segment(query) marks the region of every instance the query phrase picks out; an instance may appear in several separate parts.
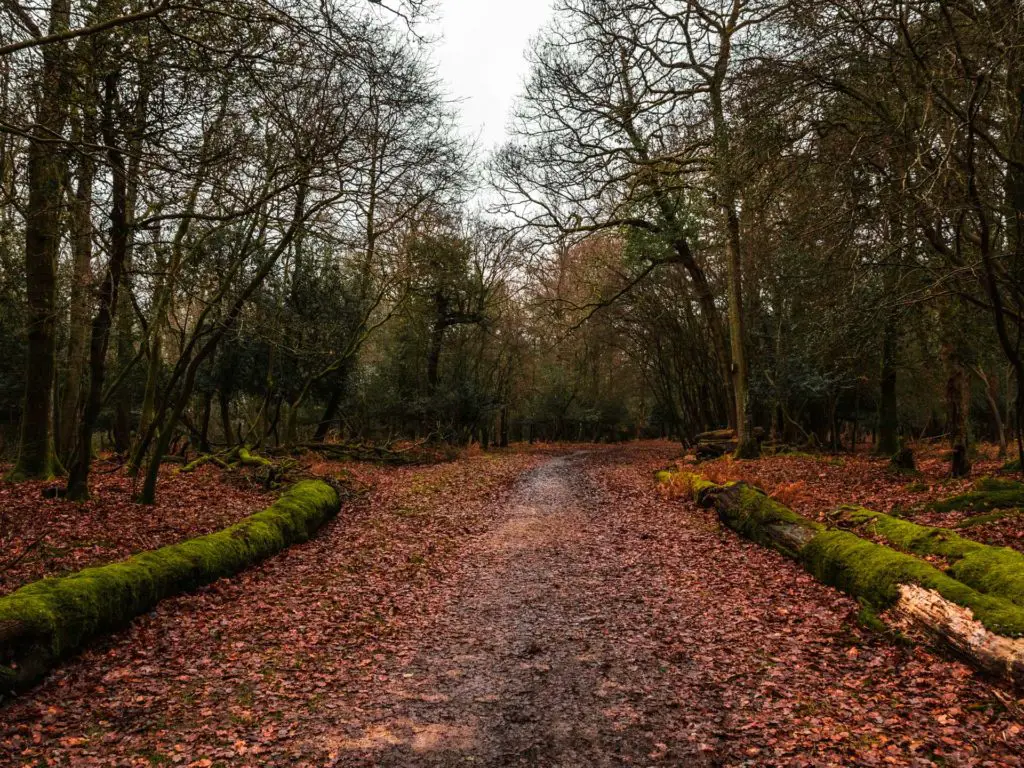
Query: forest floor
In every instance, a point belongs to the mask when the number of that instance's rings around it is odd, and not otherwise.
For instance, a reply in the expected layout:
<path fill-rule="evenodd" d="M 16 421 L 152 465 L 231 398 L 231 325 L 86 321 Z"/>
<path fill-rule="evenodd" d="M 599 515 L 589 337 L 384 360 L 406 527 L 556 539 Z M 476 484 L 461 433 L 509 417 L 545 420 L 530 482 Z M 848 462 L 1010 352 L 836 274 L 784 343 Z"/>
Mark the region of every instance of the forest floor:
<path fill-rule="evenodd" d="M 655 443 L 493 452 L 427 467 L 346 467 L 370 490 L 312 540 L 193 594 L 176 597 L 57 669 L 40 687 L 0 707 L 0 765 L 146 766 L 603 765 L 1024 765 L 1022 703 L 961 665 L 859 628 L 855 602 L 816 582 L 793 563 L 720 527 L 713 513 L 659 493 L 651 474 L 678 456 L 678 445 Z M 701 468 L 722 478 L 747 477 L 810 511 L 838 501 L 856 501 L 884 509 L 954 492 L 960 486 L 942 480 L 939 460 L 916 479 L 890 475 L 882 462 L 859 458 L 776 457 L 758 462 L 710 462 Z M 266 499 L 254 489 L 231 486 L 222 508 L 191 520 L 203 492 L 176 508 L 182 533 L 216 526 L 259 508 Z M 162 529 L 102 551 L 108 553 L 179 535 Z M 212 495 L 219 486 L 213 470 L 200 476 Z M 53 501 L 69 517 L 78 507 Z M 67 566 L 39 563 L 47 573 Z"/>
<path fill-rule="evenodd" d="M 71 503 L 59 498 L 44 498 L 43 491 L 54 483 L 44 482 L 0 483 L 0 595 L 7 594 L 23 584 L 48 576 L 64 575 L 86 567 L 118 561 L 140 551 L 157 548 L 221 529 L 271 503 L 273 497 L 242 472 L 228 479 L 215 466 L 180 475 L 174 465 L 162 469 L 156 506 L 145 506 L 132 501 L 138 490 L 119 464 L 99 462 L 90 485 L 92 498 L 84 503 Z M 8 468 L 0 465 L 0 478 Z"/>
<path fill-rule="evenodd" d="M 1000 470 L 1006 460 L 997 458 L 995 445 L 979 444 L 970 477 L 950 478 L 948 446 L 922 443 L 915 446 L 918 470 L 913 472 L 894 471 L 887 460 L 866 454 L 782 454 L 753 461 L 735 461 L 728 457 L 693 465 L 692 460 L 678 459 L 671 463 L 716 481 L 743 480 L 755 485 L 803 515 L 820 519 L 841 504 L 856 504 L 878 511 L 901 516 L 920 524 L 954 528 L 972 517 L 972 523 L 963 535 L 986 543 L 1024 550 L 1024 515 L 1021 510 L 1002 510 L 990 520 L 981 523 L 977 512 L 970 509 L 940 512 L 928 508 L 928 503 L 971 490 L 972 483 L 987 475 L 1021 479 L 1020 473 L 1007 473 Z"/>

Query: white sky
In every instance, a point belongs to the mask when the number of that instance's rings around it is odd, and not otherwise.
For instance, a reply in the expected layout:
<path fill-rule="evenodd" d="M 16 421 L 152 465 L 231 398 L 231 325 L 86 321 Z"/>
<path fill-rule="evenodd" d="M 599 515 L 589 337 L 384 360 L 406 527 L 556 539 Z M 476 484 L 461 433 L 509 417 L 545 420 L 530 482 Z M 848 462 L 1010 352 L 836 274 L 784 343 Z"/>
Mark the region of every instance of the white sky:
<path fill-rule="evenodd" d="M 458 99 L 464 134 L 479 141 L 481 150 L 488 152 L 504 141 L 509 114 L 527 72 L 524 54 L 530 40 L 550 18 L 552 0 L 436 0 L 436 23 L 430 31 L 441 38 L 435 49 L 439 75 L 445 82 L 451 97 Z"/>

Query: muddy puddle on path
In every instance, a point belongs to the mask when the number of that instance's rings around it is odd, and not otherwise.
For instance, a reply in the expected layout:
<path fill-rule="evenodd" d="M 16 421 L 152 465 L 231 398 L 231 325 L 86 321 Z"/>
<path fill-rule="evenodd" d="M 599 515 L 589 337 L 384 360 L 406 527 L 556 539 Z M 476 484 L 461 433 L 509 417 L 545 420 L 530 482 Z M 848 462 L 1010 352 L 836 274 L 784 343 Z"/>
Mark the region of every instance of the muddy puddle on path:
<path fill-rule="evenodd" d="M 553 459 L 524 476 L 505 503 L 504 519 L 478 542 L 467 556 L 464 573 L 448 610 L 426 631 L 412 659 L 390 671 L 391 681 L 379 696 L 387 716 L 338 738 L 332 749 L 341 764 L 390 765 L 618 765 L 647 757 L 657 741 L 644 724 L 644 708 L 672 706 L 649 686 L 662 664 L 616 632 L 616 627 L 643 622 L 641 596 L 645 588 L 609 556 L 609 548 L 596 531 L 601 501 L 585 479 L 583 453 Z M 618 604 L 608 604 L 609 592 L 623 595 Z M 625 579 L 627 583 L 609 589 L 612 582 Z"/>

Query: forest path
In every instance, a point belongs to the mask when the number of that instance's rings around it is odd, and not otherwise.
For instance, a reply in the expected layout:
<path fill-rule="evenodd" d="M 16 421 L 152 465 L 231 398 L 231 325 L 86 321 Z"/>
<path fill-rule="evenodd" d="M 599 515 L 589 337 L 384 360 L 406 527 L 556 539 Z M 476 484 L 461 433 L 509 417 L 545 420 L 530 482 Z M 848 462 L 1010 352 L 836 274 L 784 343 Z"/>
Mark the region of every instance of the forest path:
<path fill-rule="evenodd" d="M 358 469 L 376 488 L 365 500 L 349 507 L 316 538 L 231 579 L 171 601 L 57 670 L 42 686 L 0 709 L 0 765 L 103 766 L 483 766 L 740 765 L 1024 765 L 1020 727 L 992 689 L 963 666 L 863 631 L 853 621 L 858 605 L 816 582 L 787 559 L 723 531 L 711 512 L 659 496 L 651 475 L 679 450 L 666 442 L 559 452 L 486 454 L 432 467 Z"/>
<path fill-rule="evenodd" d="M 655 745 L 650 720 L 679 706 L 674 690 L 661 684 L 665 669 L 656 647 L 636 631 L 647 622 L 644 602 L 653 585 L 621 557 L 594 518 L 603 515 L 606 501 L 582 472 L 588 455 L 580 453 L 547 461 L 517 483 L 493 529 L 468 552 L 460 583 L 448 607 L 422 635 L 412 654 L 388 672 L 390 684 L 379 692 L 382 716 L 335 743 L 337 752 L 363 753 L 369 765 L 448 765 L 466 763 L 490 765 L 619 765 L 667 748 Z"/>

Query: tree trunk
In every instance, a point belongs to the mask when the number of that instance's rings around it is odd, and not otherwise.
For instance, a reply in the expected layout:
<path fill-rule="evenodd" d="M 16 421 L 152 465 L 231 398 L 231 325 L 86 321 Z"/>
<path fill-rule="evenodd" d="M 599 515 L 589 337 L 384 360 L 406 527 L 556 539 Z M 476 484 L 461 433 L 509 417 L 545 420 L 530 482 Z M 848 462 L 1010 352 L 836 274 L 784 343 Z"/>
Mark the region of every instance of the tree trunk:
<path fill-rule="evenodd" d="M 73 270 L 70 305 L 67 375 L 61 410 L 58 452 L 65 461 L 70 460 L 74 448 L 81 411 L 82 382 L 85 375 L 88 350 L 87 343 L 91 303 L 92 277 L 91 269 L 93 228 L 92 223 L 92 203 L 95 163 L 90 153 L 82 153 L 79 162 L 77 183 L 71 213 L 71 244 L 73 260 Z M 93 131 L 83 127 L 83 138 L 91 136 Z"/>
<path fill-rule="evenodd" d="M 896 352 L 897 332 L 895 318 L 891 312 L 887 315 L 883 330 L 881 380 L 880 397 L 878 417 L 878 438 L 875 450 L 878 455 L 892 457 L 899 449 L 897 383 Z"/>
<path fill-rule="evenodd" d="M 971 611 L 944 598 L 938 592 L 913 584 L 901 584 L 899 588 L 899 598 L 892 610 L 892 622 L 897 628 L 912 632 L 919 631 L 931 640 L 932 644 L 951 651 L 988 673 L 1008 678 L 1020 685 L 1024 668 L 1024 639 L 1008 637 L 991 632 L 975 620 Z"/>
<path fill-rule="evenodd" d="M 313 437 L 313 442 L 320 443 L 324 441 L 331 427 L 337 416 L 337 413 L 344 395 L 347 379 L 345 372 L 342 372 L 342 374 L 331 391 L 331 394 L 326 405 Z"/>
<path fill-rule="evenodd" d="M 138 196 L 143 140 L 147 121 L 150 87 L 145 78 L 140 84 L 130 126 L 126 136 L 128 150 L 125 186 L 125 219 L 126 225 L 125 254 L 122 272 L 129 300 L 121 302 L 116 309 L 117 329 L 117 359 L 120 371 L 125 371 L 136 362 L 133 342 L 134 310 L 130 295 L 131 286 L 128 280 L 133 258 L 135 233 L 132 225 Z M 114 437 L 115 451 L 123 456 L 131 450 L 131 430 L 132 393 L 131 388 L 122 384 L 115 403 Z"/>
<path fill-rule="evenodd" d="M 999 458 L 1005 459 L 1008 451 L 1007 439 L 1001 411 L 999 404 L 996 378 L 988 376 L 984 369 L 979 364 L 973 370 L 982 382 L 985 394 L 993 419 L 993 426 L 999 447 Z"/>
<path fill-rule="evenodd" d="M 63 185 L 66 175 L 66 158 L 59 138 L 63 135 L 68 117 L 70 80 L 66 65 L 67 47 L 58 43 L 41 47 L 42 71 L 36 94 L 35 120 L 28 143 L 26 179 L 28 198 L 25 209 L 25 255 L 27 314 L 27 354 L 24 395 L 18 458 L 10 474 L 11 479 L 51 478 L 63 471 L 55 455 L 53 433 L 53 395 L 56 347 L 56 274 L 61 235 L 61 212 L 64 195 Z M 51 0 L 48 34 L 57 34 L 68 29 L 70 21 L 70 0 Z"/>
<path fill-rule="evenodd" d="M 235 444 L 230 419 L 230 396 L 222 389 L 218 391 L 219 410 L 221 421 L 221 427 L 226 446 L 230 447 Z"/>
<path fill-rule="evenodd" d="M 129 451 L 131 444 L 131 388 L 123 385 L 115 399 L 113 431 L 115 452 L 123 455 Z M 116 358 L 120 370 L 130 365 L 134 357 L 134 349 L 132 343 L 133 309 L 128 301 L 121 301 L 117 307 Z M 125 263 L 123 272 L 129 270 L 130 245 L 128 249 L 129 256 Z"/>
<path fill-rule="evenodd" d="M 970 442 L 969 414 L 970 396 L 970 386 L 961 360 L 954 347 L 947 343 L 945 357 L 948 365 L 946 394 L 947 416 L 947 429 L 952 450 L 951 473 L 953 477 L 964 477 L 970 474 L 971 464 L 969 456 Z"/>
<path fill-rule="evenodd" d="M 734 202 L 726 210 L 727 227 L 728 301 L 729 333 L 731 361 L 730 370 L 736 415 L 737 445 L 735 454 L 737 458 L 756 458 L 760 453 L 760 446 L 753 433 L 752 409 L 748 388 L 749 379 L 745 349 L 745 326 L 742 305 L 742 258 L 738 214 Z"/>
<path fill-rule="evenodd" d="M 211 453 L 211 448 L 209 441 L 209 427 L 212 413 L 213 391 L 206 391 L 203 397 L 203 406 L 200 431 L 200 441 L 199 450 L 204 453 Z"/>
<path fill-rule="evenodd" d="M 738 203 L 739 187 L 731 145 L 730 131 L 723 104 L 723 89 L 731 55 L 731 30 L 719 36 L 719 50 L 714 72 L 708 83 L 714 136 L 715 171 L 719 200 L 725 218 L 728 314 L 730 347 L 730 371 L 736 416 L 737 443 L 736 458 L 756 458 L 760 453 L 760 446 L 753 434 L 752 407 L 749 396 L 749 379 L 745 343 L 745 321 L 742 303 L 743 289 L 743 256 Z"/>
<path fill-rule="evenodd" d="M 90 344 L 89 389 L 79 435 L 78 447 L 67 485 L 67 498 L 80 500 L 88 497 L 88 481 L 92 456 L 92 434 L 101 408 L 110 331 L 117 308 L 119 291 L 124 269 L 130 258 L 130 214 L 128 209 L 129 181 L 123 153 L 118 147 L 114 126 L 114 114 L 119 75 L 114 73 L 107 76 L 105 84 L 105 108 L 103 131 L 112 177 L 112 197 L 110 219 L 110 256 L 105 276 L 100 286 L 97 313 L 93 321 Z"/>
<path fill-rule="evenodd" d="M 501 409 L 500 414 L 499 447 L 506 448 L 509 446 L 510 438 L 509 433 L 510 429 L 509 420 L 509 407 L 505 404 Z"/>
<path fill-rule="evenodd" d="M 439 382 L 439 366 L 445 332 L 448 326 L 445 319 L 447 312 L 447 302 L 442 294 L 438 293 L 435 297 L 436 311 L 435 319 L 431 334 L 427 362 L 427 390 L 429 395 L 436 394 Z"/>

